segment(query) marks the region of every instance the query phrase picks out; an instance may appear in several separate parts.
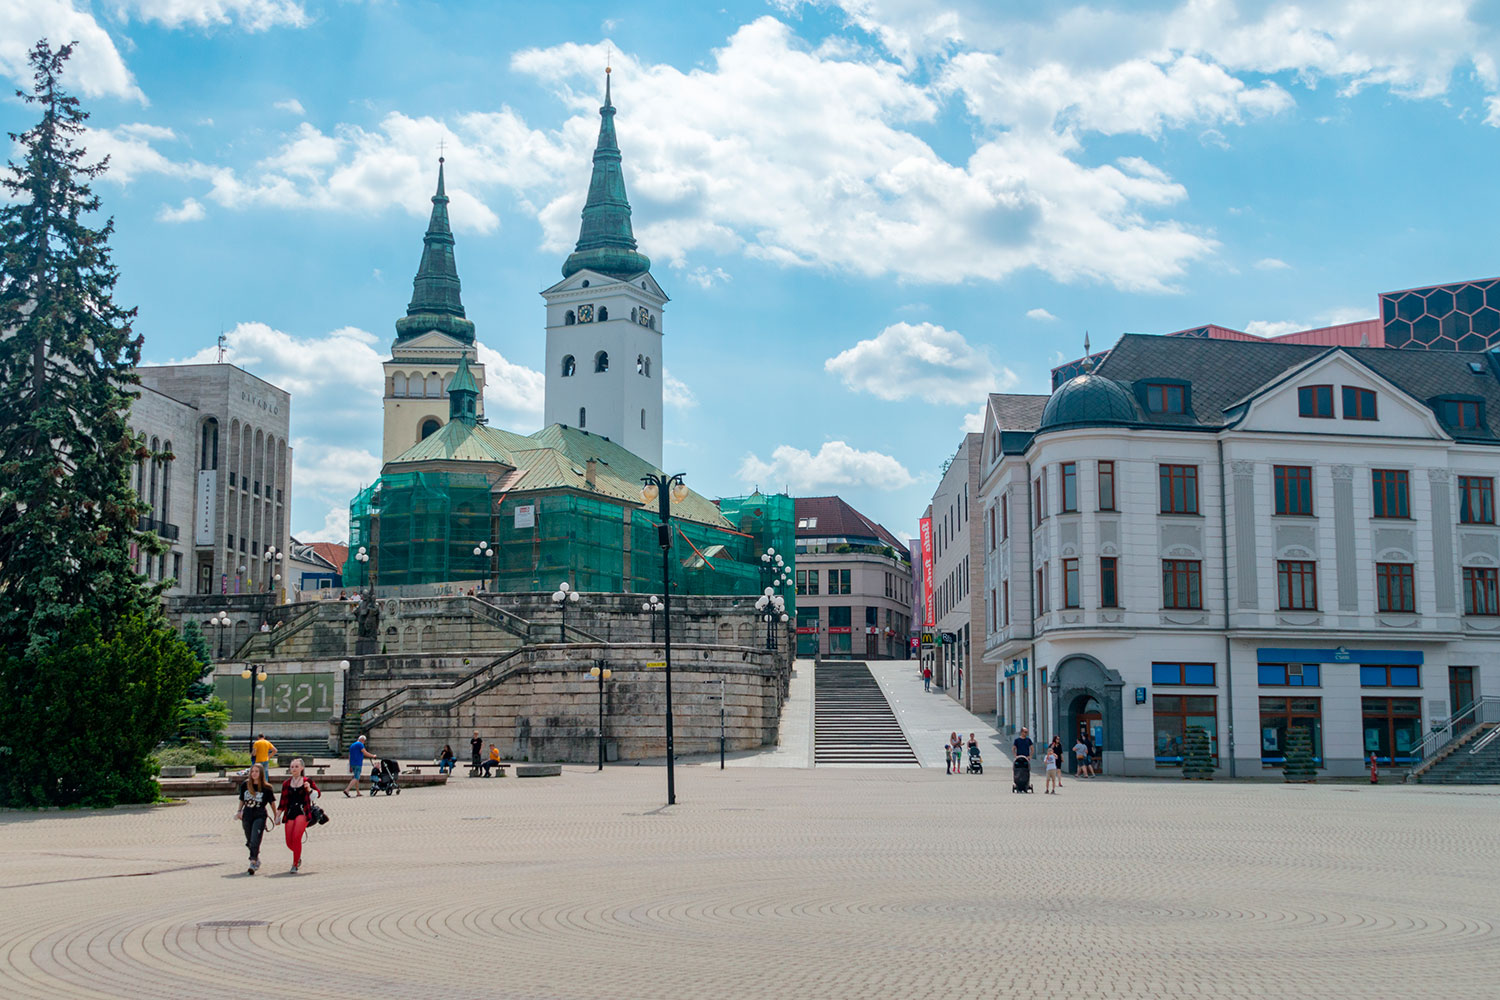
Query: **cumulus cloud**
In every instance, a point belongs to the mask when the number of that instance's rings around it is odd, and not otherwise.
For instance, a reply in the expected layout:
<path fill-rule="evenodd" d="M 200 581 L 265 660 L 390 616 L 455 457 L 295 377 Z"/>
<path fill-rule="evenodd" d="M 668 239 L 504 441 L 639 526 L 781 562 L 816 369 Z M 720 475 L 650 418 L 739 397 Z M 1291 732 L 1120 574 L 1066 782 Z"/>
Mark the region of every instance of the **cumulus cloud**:
<path fill-rule="evenodd" d="M 305 109 L 301 102 L 295 98 L 291 98 L 273 103 L 273 107 L 278 110 L 282 110 L 295 115 L 301 116 L 306 114 Z"/>
<path fill-rule="evenodd" d="M 383 397 L 383 354 L 375 349 L 378 340 L 372 333 L 353 327 L 340 328 L 320 337 L 298 337 L 260 322 L 241 322 L 225 334 L 226 344 L 224 359 L 291 393 L 295 402 L 334 399 L 342 407 L 351 405 L 350 394 L 359 394 L 379 400 Z M 217 346 L 209 346 L 185 358 L 163 362 L 167 364 L 205 364 L 217 361 Z"/>
<path fill-rule="evenodd" d="M 0 72 L 28 90 L 31 84 L 31 72 L 27 64 L 27 52 L 37 39 L 48 38 L 55 47 L 70 41 L 77 41 L 77 47 L 65 70 L 64 79 L 86 97 L 116 97 L 145 102 L 145 97 L 109 35 L 87 10 L 77 10 L 71 0 L 13 0 L 0 4 Z"/>
<path fill-rule="evenodd" d="M 540 428 L 543 414 L 545 381 L 543 373 L 511 361 L 498 351 L 481 343 L 476 345 L 479 360 L 485 367 L 485 416 L 490 421 L 509 430 L 526 433 Z"/>
<path fill-rule="evenodd" d="M 1025 314 L 1027 318 L 1037 321 L 1052 322 L 1058 318 L 1045 308 L 1038 307 L 1028 310 Z"/>
<path fill-rule="evenodd" d="M 343 446 L 305 437 L 293 438 L 293 467 L 292 484 L 301 507 L 314 519 L 321 512 L 323 523 L 310 531 L 306 528 L 317 524 L 315 520 L 296 521 L 299 512 L 294 511 L 294 522 L 303 527 L 294 530 L 301 540 L 347 541 L 349 503 L 358 492 L 378 477 L 382 463 L 377 455 L 365 449 Z"/>
<path fill-rule="evenodd" d="M 1254 267 L 1261 270 L 1279 270 L 1288 269 L 1292 266 L 1280 259 L 1273 257 L 1267 257 L 1256 261 Z"/>
<path fill-rule="evenodd" d="M 665 405 L 671 406 L 681 409 L 687 409 L 695 407 L 698 402 L 696 396 L 688 386 L 664 368 L 663 373 L 663 396 Z"/>
<path fill-rule="evenodd" d="M 192 197 L 187 197 L 179 207 L 174 208 L 169 205 L 162 206 L 157 215 L 158 221 L 170 223 L 179 223 L 202 220 L 206 214 L 203 205 Z"/>
<path fill-rule="evenodd" d="M 1303 330 L 1309 329 L 1308 325 L 1297 321 L 1270 321 L 1257 320 L 1246 323 L 1244 331 L 1260 337 L 1269 338 Z"/>
<path fill-rule="evenodd" d="M 294 0 L 113 0 L 111 6 L 122 16 L 141 21 L 158 23 L 167 28 L 179 28 L 187 25 L 202 28 L 231 24 L 249 31 L 261 31 L 278 26 L 301 27 L 308 23 L 308 17 L 302 5 Z"/>
<path fill-rule="evenodd" d="M 813 494 L 821 491 L 861 487 L 890 491 L 910 486 L 916 480 L 894 457 L 875 451 L 860 451 L 841 441 L 825 442 L 816 454 L 788 445 L 780 445 L 773 451 L 769 462 L 752 453 L 743 458 L 738 474 L 741 481 L 750 485 L 761 485 L 768 489 L 785 487 L 795 494 Z"/>
<path fill-rule="evenodd" d="M 960 431 L 964 433 L 973 433 L 983 432 L 987 408 L 987 404 L 975 412 L 966 415 L 960 426 Z"/>
<path fill-rule="evenodd" d="M 971 346 L 960 333 L 935 324 L 899 322 L 887 327 L 873 339 L 859 341 L 856 345 L 825 361 L 825 370 L 839 377 L 846 387 L 890 401 L 915 398 L 930 402 L 967 405 L 990 392 L 1009 390 L 1019 379 L 1009 368 L 997 368 L 984 349 Z"/>

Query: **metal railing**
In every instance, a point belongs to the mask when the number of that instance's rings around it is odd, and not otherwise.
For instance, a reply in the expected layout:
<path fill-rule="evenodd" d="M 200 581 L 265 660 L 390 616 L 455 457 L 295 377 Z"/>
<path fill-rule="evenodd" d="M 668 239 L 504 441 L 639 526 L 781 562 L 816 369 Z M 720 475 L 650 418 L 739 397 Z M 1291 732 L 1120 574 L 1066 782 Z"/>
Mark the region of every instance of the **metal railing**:
<path fill-rule="evenodd" d="M 1429 760 L 1436 753 L 1477 726 L 1500 722 L 1500 696 L 1481 696 L 1468 706 L 1436 725 L 1414 749 L 1412 755 L 1423 761 Z"/>
<path fill-rule="evenodd" d="M 153 517 L 149 515 L 141 515 L 138 520 L 138 530 L 145 532 L 153 532 L 161 537 L 171 541 L 177 541 L 180 536 L 180 530 L 178 526 Z"/>

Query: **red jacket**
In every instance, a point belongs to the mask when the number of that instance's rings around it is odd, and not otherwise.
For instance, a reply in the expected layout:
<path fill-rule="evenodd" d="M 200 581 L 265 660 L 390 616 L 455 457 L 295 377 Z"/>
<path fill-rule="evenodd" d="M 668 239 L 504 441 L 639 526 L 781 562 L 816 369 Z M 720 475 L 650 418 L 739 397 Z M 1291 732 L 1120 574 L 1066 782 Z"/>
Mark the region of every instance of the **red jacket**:
<path fill-rule="evenodd" d="M 298 816 L 305 815 L 310 811 L 311 797 L 312 792 L 322 793 L 316 783 L 304 775 L 302 788 L 292 788 L 290 778 L 283 782 L 279 808 L 284 820 L 294 819 Z"/>

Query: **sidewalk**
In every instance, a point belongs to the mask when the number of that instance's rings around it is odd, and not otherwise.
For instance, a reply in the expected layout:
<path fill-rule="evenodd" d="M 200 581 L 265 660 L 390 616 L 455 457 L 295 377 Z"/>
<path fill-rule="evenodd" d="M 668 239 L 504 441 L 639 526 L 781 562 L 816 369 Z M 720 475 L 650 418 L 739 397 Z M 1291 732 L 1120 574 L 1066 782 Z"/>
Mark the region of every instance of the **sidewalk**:
<path fill-rule="evenodd" d="M 788 697 L 782 707 L 779 730 L 779 744 L 774 748 L 741 755 L 738 759 L 731 758 L 726 761 L 726 766 L 759 767 L 809 768 L 813 766 L 814 735 L 813 730 L 815 683 L 815 660 L 799 659 L 794 662 Z"/>
<path fill-rule="evenodd" d="M 868 666 L 885 694 L 907 738 L 923 767 L 945 767 L 944 747 L 951 732 L 958 732 L 965 742 L 971 732 L 976 734 L 987 773 L 992 769 L 1003 771 L 1010 767 L 1010 739 L 1002 737 L 990 722 L 969 712 L 940 690 L 924 692 L 916 661 L 884 661 L 870 660 Z"/>

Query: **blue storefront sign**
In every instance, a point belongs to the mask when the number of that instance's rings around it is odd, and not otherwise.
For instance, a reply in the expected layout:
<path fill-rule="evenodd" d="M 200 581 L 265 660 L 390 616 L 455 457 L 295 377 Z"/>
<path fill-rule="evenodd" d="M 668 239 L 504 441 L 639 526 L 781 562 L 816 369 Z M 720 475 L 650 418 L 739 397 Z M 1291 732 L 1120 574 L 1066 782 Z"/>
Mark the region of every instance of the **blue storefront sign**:
<path fill-rule="evenodd" d="M 1265 663 L 1338 663 L 1396 665 L 1423 665 L 1425 656 L 1422 651 L 1394 650 L 1354 650 L 1341 646 L 1333 648 L 1317 649 L 1265 647 L 1257 649 L 1258 662 Z"/>
<path fill-rule="evenodd" d="M 1029 658 L 1012 659 L 1012 663 L 1004 669 L 1004 677 L 1011 677 L 1019 673 L 1027 671 L 1029 666 Z"/>

